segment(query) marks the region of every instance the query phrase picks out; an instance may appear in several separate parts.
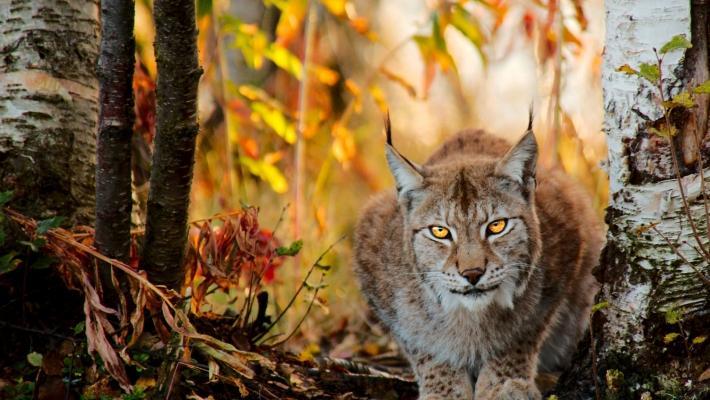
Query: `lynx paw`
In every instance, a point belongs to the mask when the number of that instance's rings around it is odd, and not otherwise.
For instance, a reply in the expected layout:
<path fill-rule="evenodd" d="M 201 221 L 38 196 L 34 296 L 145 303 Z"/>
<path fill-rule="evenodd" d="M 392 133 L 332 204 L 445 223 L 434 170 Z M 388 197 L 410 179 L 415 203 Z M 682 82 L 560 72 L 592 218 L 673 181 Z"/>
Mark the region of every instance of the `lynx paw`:
<path fill-rule="evenodd" d="M 495 398 L 497 400 L 541 400 L 542 397 L 534 382 L 520 379 L 508 379 L 503 384 L 498 394 Z"/>
<path fill-rule="evenodd" d="M 482 385 L 480 381 L 476 388 L 476 400 L 541 400 L 542 397 L 534 382 L 521 379 L 507 379 L 500 383 L 488 385 Z"/>

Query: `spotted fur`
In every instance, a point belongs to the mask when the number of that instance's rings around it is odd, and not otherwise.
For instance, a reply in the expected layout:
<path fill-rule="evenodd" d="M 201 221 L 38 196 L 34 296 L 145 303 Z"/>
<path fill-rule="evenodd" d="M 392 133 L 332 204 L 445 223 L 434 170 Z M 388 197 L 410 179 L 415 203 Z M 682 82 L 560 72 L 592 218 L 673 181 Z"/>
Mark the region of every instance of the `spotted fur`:
<path fill-rule="evenodd" d="M 516 146 L 479 131 L 465 131 L 451 138 L 421 166 L 408 161 L 391 144 L 391 135 L 388 131 L 387 158 L 398 189 L 378 195 L 365 207 L 356 230 L 355 243 L 355 268 L 363 292 L 376 314 L 389 329 L 410 361 L 416 374 L 422 399 L 473 399 L 481 400 L 496 399 L 527 400 L 541 397 L 533 381 L 538 371 L 555 371 L 565 366 L 586 326 L 593 297 L 598 287 L 590 271 L 596 265 L 603 240 L 602 226 L 591 207 L 590 200 L 570 178 L 558 171 L 537 170 L 537 144 L 530 129 Z M 502 217 L 508 222 L 502 234 L 492 235 L 485 233 L 487 224 Z M 446 227 L 452 233 L 449 240 L 436 239 L 428 232 L 431 225 Z M 486 271 L 473 284 L 461 274 L 472 268 Z"/>

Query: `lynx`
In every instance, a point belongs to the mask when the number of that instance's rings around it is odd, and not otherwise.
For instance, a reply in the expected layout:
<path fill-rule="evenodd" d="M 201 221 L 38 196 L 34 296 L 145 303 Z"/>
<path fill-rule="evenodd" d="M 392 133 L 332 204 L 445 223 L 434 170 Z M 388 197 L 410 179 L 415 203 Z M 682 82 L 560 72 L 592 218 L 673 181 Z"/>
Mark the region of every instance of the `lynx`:
<path fill-rule="evenodd" d="M 603 228 L 584 192 L 568 177 L 558 170 L 537 170 L 537 144 L 531 126 L 515 146 L 481 131 L 463 131 L 446 142 L 422 166 L 409 161 L 392 146 L 389 116 L 386 121 L 386 158 L 396 183 L 396 190 L 380 194 L 366 205 L 357 226 L 355 236 L 355 268 L 362 291 L 377 316 L 390 331 L 414 369 L 421 399 L 496 399 L 525 400 L 542 398 L 534 380 L 538 372 L 552 372 L 565 367 L 586 327 L 597 284 L 590 272 L 597 262 L 603 242 Z"/>

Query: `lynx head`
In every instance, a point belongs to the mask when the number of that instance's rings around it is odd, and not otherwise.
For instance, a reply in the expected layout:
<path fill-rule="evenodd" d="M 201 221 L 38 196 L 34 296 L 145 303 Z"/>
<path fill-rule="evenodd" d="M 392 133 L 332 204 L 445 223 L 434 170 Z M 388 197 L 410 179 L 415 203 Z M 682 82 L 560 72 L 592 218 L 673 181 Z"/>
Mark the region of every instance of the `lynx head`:
<path fill-rule="evenodd" d="M 452 154 L 443 162 L 419 166 L 406 159 L 392 145 L 387 121 L 387 161 L 396 182 L 399 206 L 404 216 L 406 252 L 410 252 L 416 269 L 415 277 L 438 297 L 440 303 L 448 309 L 454 309 L 462 305 L 470 309 L 485 307 L 494 302 L 512 309 L 515 296 L 523 293 L 540 252 L 539 226 L 534 203 L 537 144 L 531 129 L 500 159 L 479 155 Z"/>

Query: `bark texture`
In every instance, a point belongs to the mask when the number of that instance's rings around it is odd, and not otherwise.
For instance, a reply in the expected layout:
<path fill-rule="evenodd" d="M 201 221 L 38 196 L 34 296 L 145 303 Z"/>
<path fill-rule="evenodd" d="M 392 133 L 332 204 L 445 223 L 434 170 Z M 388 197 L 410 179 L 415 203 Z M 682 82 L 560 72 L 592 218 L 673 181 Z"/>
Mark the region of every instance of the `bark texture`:
<path fill-rule="evenodd" d="M 98 69 L 100 84 L 100 103 L 99 126 L 97 142 L 96 191 L 96 210 L 95 239 L 98 250 L 108 256 L 125 262 L 129 260 L 132 197 L 131 176 L 131 144 L 134 119 L 132 85 L 134 62 L 135 41 L 133 36 L 134 6 L 133 0 L 102 0 L 101 7 L 102 32 L 101 47 Z M 103 273 L 105 282 L 110 282 L 110 277 Z"/>
<path fill-rule="evenodd" d="M 702 384 L 697 380 L 710 353 L 706 342 L 693 344 L 691 339 L 708 334 L 710 292 L 698 273 L 709 274 L 710 268 L 696 248 L 697 244 L 689 223 L 689 217 L 695 222 L 702 245 L 707 246 L 708 236 L 700 176 L 696 168 L 683 168 L 684 152 L 676 154 L 681 166 L 681 180 L 689 206 L 689 216 L 684 211 L 682 197 L 673 167 L 669 141 L 648 131 L 663 117 L 656 89 L 643 79 L 617 72 L 617 68 L 625 64 L 656 63 L 653 48 L 660 49 L 673 35 L 684 34 L 691 39 L 691 7 L 687 0 L 630 0 L 606 2 L 607 28 L 602 78 L 604 94 L 605 122 L 609 156 L 610 202 L 606 218 L 609 227 L 608 240 L 597 276 L 602 285 L 598 302 L 608 302 L 608 306 L 596 314 L 593 325 L 596 365 L 603 399 L 619 399 L 658 398 L 703 398 Z M 685 53 L 678 51 L 665 55 L 662 73 L 667 98 L 680 91 L 688 79 L 683 61 Z M 572 390 L 576 398 L 591 398 L 593 385 L 587 380 L 586 389 Z M 682 149 L 683 135 L 676 137 L 677 148 Z M 678 322 L 666 318 L 674 313 L 681 316 Z M 591 364 L 580 361 L 578 366 L 591 369 Z M 705 179 L 710 178 L 710 170 L 704 170 Z M 701 38 L 692 37 L 694 43 Z M 674 246 L 683 257 L 676 254 Z"/>
<path fill-rule="evenodd" d="M 146 233 L 142 264 L 153 282 L 175 287 L 183 277 L 182 266 L 186 243 L 188 207 L 193 170 L 196 136 L 198 132 L 197 113 L 197 85 L 202 72 L 198 64 L 196 43 L 195 4 L 193 0 L 156 0 L 154 4 L 154 16 L 156 24 L 156 38 L 155 49 L 158 69 L 157 90 L 157 121 L 147 214 Z"/>
<path fill-rule="evenodd" d="M 0 190 L 14 190 L 13 206 L 28 216 L 40 219 L 56 215 L 68 216 L 68 223 L 91 224 L 94 218 L 94 168 L 95 162 L 98 86 L 95 70 L 99 39 L 99 8 L 97 0 L 82 1 L 74 0 L 0 0 L 0 126 Z"/>

